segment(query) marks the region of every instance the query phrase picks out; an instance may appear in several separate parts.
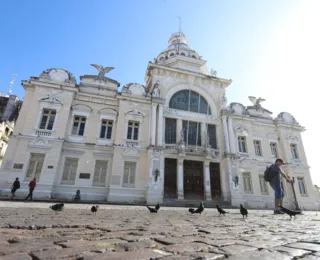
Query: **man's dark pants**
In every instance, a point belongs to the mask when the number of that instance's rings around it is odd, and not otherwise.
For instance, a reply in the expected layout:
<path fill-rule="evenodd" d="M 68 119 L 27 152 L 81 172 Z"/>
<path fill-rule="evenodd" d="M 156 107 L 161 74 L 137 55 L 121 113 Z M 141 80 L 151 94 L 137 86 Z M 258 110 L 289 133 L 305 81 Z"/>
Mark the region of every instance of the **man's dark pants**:
<path fill-rule="evenodd" d="M 28 195 L 25 199 L 26 201 L 30 196 L 30 200 L 32 200 L 32 199 L 34 188 L 30 188 L 29 190 L 29 194 Z"/>

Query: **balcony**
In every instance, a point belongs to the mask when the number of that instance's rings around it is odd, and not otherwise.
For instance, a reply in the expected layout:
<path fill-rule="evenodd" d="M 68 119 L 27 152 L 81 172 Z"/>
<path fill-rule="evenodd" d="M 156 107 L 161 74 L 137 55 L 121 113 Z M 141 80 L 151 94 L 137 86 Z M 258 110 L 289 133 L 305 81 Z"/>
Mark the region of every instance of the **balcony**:
<path fill-rule="evenodd" d="M 176 153 L 183 152 L 189 154 L 210 156 L 217 157 L 219 154 L 219 150 L 214 148 L 203 146 L 196 146 L 190 145 L 186 146 L 183 142 L 182 144 L 165 144 L 165 148 L 168 152 L 172 153 Z"/>
<path fill-rule="evenodd" d="M 44 130 L 37 129 L 36 131 L 36 135 L 39 136 L 43 136 L 48 137 L 52 136 L 52 131 L 50 130 L 46 130 L 42 129 Z"/>
<path fill-rule="evenodd" d="M 125 140 L 126 146 L 131 147 L 139 147 L 140 145 L 138 140 Z"/>

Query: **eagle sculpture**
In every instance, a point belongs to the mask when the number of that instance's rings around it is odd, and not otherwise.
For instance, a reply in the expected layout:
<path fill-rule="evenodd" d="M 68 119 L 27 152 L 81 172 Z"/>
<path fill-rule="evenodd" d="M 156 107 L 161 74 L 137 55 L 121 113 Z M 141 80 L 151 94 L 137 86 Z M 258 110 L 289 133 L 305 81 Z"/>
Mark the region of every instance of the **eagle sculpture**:
<path fill-rule="evenodd" d="M 248 97 L 249 99 L 253 104 L 253 105 L 257 106 L 260 105 L 261 101 L 262 102 L 266 100 L 260 97 L 261 98 L 257 98 L 253 96 L 250 96 Z"/>
<path fill-rule="evenodd" d="M 101 81 L 105 79 L 105 76 L 104 75 L 114 69 L 114 67 L 105 67 L 104 69 L 102 65 L 92 64 L 90 65 L 94 67 L 98 70 L 99 73 L 97 77 L 96 76 L 96 80 L 100 80 Z"/>

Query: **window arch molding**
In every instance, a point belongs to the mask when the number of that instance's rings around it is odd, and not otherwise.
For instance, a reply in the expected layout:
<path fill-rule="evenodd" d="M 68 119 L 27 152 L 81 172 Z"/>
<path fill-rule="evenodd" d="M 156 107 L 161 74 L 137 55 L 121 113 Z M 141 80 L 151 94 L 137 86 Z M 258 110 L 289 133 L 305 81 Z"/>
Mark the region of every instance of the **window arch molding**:
<path fill-rule="evenodd" d="M 172 86 L 168 92 L 165 98 L 165 103 L 166 107 L 170 108 L 170 102 L 173 96 L 177 93 L 183 90 L 187 90 L 188 91 L 190 90 L 198 94 L 206 101 L 209 106 L 211 110 L 211 115 L 209 116 L 216 117 L 217 117 L 217 111 L 216 106 L 209 94 L 205 91 L 199 87 L 195 86 L 193 86 L 189 88 L 184 85 L 174 85 L 176 86 Z M 189 111 L 187 110 L 180 110 L 183 111 Z"/>

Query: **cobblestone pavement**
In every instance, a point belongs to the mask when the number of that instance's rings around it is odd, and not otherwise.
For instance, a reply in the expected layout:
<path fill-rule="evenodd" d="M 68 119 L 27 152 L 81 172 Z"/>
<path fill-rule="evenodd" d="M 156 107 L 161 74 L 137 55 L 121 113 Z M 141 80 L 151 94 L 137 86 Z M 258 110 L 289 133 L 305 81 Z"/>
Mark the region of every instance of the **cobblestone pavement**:
<path fill-rule="evenodd" d="M 258 260 L 269 259 L 275 260 L 298 259 L 320 259 L 320 212 L 305 212 L 292 221 L 288 215 L 273 215 L 271 211 L 261 211 L 249 210 L 249 216 L 244 220 L 237 209 L 229 210 L 230 214 L 220 217 L 215 209 L 205 209 L 202 215 L 191 215 L 186 208 L 161 208 L 158 214 L 150 214 L 145 207 L 121 206 L 102 205 L 96 215 L 91 214 L 89 205 L 81 204 L 66 204 L 63 212 L 57 214 L 49 209 L 50 203 L 16 202 L 0 202 L 0 259 L 4 260 L 27 259 L 106 259 L 110 260 L 119 259 L 133 260 L 156 259 L 170 260 L 179 259 L 245 259 Z"/>

